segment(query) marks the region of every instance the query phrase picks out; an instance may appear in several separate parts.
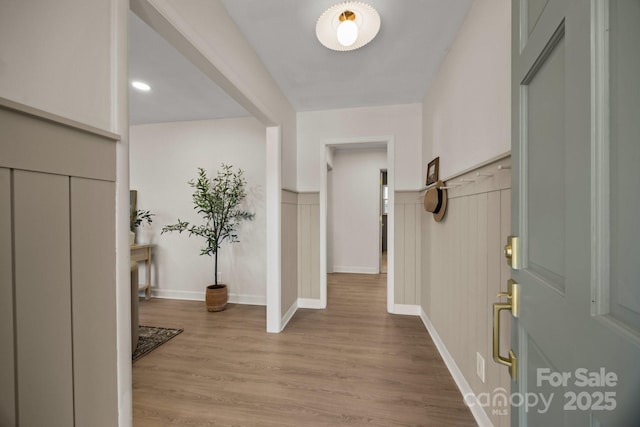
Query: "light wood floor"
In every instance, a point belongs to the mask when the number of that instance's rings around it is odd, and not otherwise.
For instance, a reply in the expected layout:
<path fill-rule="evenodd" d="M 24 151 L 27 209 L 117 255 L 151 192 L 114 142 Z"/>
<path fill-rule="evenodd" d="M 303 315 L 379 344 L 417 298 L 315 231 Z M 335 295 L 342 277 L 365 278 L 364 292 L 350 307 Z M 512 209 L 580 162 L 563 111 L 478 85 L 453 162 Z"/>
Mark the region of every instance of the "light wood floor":
<path fill-rule="evenodd" d="M 186 425 L 191 426 L 335 426 L 343 425 L 408 426 L 476 426 L 473 419 L 420 319 L 416 317 L 388 315 L 385 308 L 386 275 L 331 274 L 329 278 L 327 310 L 299 309 L 282 334 L 265 333 L 265 307 L 230 304 L 224 312 L 208 314 L 202 302 L 153 299 L 140 302 L 140 325 L 184 328 L 184 332 L 133 365 L 134 426 Z"/>
<path fill-rule="evenodd" d="M 387 267 L 387 253 L 386 251 L 381 253 L 381 263 L 380 272 L 385 274 L 388 272 Z"/>

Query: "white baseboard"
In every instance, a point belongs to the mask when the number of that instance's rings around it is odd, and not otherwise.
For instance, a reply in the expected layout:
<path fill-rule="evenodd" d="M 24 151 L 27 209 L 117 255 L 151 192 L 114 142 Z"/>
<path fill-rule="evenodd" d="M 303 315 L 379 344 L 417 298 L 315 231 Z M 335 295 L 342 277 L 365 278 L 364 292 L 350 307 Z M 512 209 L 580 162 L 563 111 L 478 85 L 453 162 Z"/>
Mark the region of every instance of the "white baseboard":
<path fill-rule="evenodd" d="M 152 296 L 156 298 L 165 299 L 187 300 L 200 301 L 205 301 L 205 291 L 182 291 L 159 289 L 152 289 Z M 228 293 L 228 303 L 251 305 L 257 305 L 266 306 L 266 296 L 248 295 L 241 295 Z M 145 292 L 143 292 L 138 295 L 143 296 Z"/>
<path fill-rule="evenodd" d="M 335 273 L 344 273 L 367 274 L 379 274 L 379 267 L 364 267 L 342 266 L 334 266 L 333 271 Z"/>
<path fill-rule="evenodd" d="M 253 305 L 266 306 L 266 296 L 250 295 L 228 294 L 228 302 L 231 303 L 249 305 Z"/>
<path fill-rule="evenodd" d="M 284 315 L 281 320 L 281 324 L 280 331 L 284 330 L 288 323 L 291 319 L 297 310 L 298 306 L 297 302 L 294 302 Z"/>
<path fill-rule="evenodd" d="M 323 309 L 327 307 L 323 306 L 320 299 L 300 298 L 298 298 L 297 303 L 298 308 L 319 309 Z"/>
<path fill-rule="evenodd" d="M 163 299 L 189 300 L 198 301 L 205 301 L 205 291 L 182 291 L 159 289 L 152 289 L 152 297 Z M 144 295 L 144 291 L 138 295 Z"/>
<path fill-rule="evenodd" d="M 446 365 L 455 382 L 463 396 L 471 395 L 475 395 L 471 387 L 468 383 L 442 340 L 439 336 L 434 326 L 429 319 L 424 310 L 420 306 L 420 317 L 431 337 Z M 477 404 L 468 406 L 475 420 L 480 427 L 492 427 L 494 426 L 482 407 Z"/>
<path fill-rule="evenodd" d="M 421 306 L 417 305 L 405 304 L 393 304 L 393 310 L 392 314 L 403 315 L 407 315 L 420 316 L 422 311 Z"/>

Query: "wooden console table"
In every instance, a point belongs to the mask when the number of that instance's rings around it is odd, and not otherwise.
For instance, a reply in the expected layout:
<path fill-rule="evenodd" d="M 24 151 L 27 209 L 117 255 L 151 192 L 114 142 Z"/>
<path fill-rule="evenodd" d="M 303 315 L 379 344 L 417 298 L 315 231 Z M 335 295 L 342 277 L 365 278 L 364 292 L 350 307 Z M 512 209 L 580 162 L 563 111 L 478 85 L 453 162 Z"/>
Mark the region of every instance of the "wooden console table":
<path fill-rule="evenodd" d="M 131 261 L 136 263 L 144 261 L 145 263 L 145 284 L 138 284 L 138 290 L 145 290 L 145 299 L 148 300 L 151 298 L 151 253 L 152 245 L 139 245 L 135 244 L 130 246 L 130 255 Z"/>

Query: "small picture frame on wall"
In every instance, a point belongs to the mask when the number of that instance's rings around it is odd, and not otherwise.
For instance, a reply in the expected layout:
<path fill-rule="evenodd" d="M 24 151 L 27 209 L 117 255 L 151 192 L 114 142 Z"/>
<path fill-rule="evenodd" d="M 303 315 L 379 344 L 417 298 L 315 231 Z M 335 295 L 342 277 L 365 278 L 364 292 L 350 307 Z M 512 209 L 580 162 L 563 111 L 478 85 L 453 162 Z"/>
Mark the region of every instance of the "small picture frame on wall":
<path fill-rule="evenodd" d="M 438 181 L 439 165 L 439 157 L 437 157 L 428 163 L 427 170 L 426 184 L 427 186 L 437 182 Z"/>
<path fill-rule="evenodd" d="M 137 190 L 130 190 L 130 217 L 132 217 L 134 213 L 137 209 Z"/>

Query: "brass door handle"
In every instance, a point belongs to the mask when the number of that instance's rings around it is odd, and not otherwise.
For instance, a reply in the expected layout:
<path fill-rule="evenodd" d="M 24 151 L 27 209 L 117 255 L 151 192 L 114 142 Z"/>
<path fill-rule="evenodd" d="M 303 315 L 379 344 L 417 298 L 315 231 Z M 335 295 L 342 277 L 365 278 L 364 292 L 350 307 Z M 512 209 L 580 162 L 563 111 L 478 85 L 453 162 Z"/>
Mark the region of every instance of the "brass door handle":
<path fill-rule="evenodd" d="M 517 318 L 519 314 L 520 285 L 513 280 L 514 279 L 509 279 L 507 283 L 508 287 L 508 292 L 498 292 L 496 297 L 506 297 L 510 300 L 512 315 Z"/>
<path fill-rule="evenodd" d="M 507 358 L 500 355 L 500 311 L 505 310 L 512 310 L 512 304 L 508 302 L 509 303 L 493 303 L 493 357 L 494 361 L 508 367 L 511 378 L 515 381 L 517 377 L 517 358 L 513 350 L 509 350 L 509 354 Z"/>

